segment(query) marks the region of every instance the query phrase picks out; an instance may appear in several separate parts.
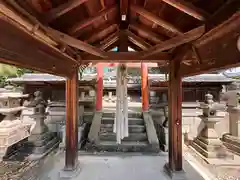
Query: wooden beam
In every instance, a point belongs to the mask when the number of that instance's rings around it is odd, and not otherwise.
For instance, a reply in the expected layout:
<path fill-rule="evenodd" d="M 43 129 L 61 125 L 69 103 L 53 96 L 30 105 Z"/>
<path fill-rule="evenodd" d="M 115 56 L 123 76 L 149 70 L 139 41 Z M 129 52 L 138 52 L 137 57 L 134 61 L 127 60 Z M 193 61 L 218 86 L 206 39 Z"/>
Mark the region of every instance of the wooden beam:
<path fill-rule="evenodd" d="M 143 50 L 146 50 L 150 47 L 152 46 L 146 42 L 141 38 L 136 35 L 130 31 L 128 30 L 125 31 L 125 32 L 127 35 L 129 40 L 133 43 L 139 47 Z"/>
<path fill-rule="evenodd" d="M 79 6 L 89 0 L 70 0 L 66 2 L 57 7 L 52 9 L 44 14 L 43 22 L 48 23 L 56 19 L 70 11 L 75 8 Z"/>
<path fill-rule="evenodd" d="M 78 63 L 74 63 L 71 58 L 63 54 L 55 48 L 34 37 L 32 34 L 28 33 L 21 28 L 23 27 L 17 27 L 16 24 L 7 17 L 2 14 L 0 16 L 0 27 L 1 31 L 0 36 L 1 39 L 0 44 L 1 51 L 0 56 L 2 62 L 10 64 L 37 70 L 39 71 L 46 72 L 63 76 L 70 76 L 72 67 Z"/>
<path fill-rule="evenodd" d="M 124 30 L 123 30 L 119 32 L 119 36 L 118 47 L 118 52 L 128 52 L 128 38 Z"/>
<path fill-rule="evenodd" d="M 141 67 L 141 63 L 126 63 L 126 67 L 142 68 Z M 114 67 L 112 66 L 117 66 L 120 64 L 118 63 L 102 63 L 103 66 Z M 156 63 L 144 63 L 147 64 L 148 67 L 158 67 L 158 64 Z"/>
<path fill-rule="evenodd" d="M 144 58 L 148 58 L 146 57 L 156 54 L 160 52 L 162 52 L 166 50 L 169 50 L 178 46 L 182 45 L 186 43 L 188 43 L 197 39 L 203 35 L 205 31 L 205 26 L 201 26 L 199 27 L 194 29 L 182 35 L 174 37 L 162 43 L 157 45 L 150 48 L 149 49 L 143 56 Z"/>
<path fill-rule="evenodd" d="M 182 76 L 189 76 L 216 70 L 228 68 L 235 67 L 240 65 L 240 54 L 237 48 L 237 41 L 240 34 L 240 30 L 239 26 L 240 22 L 240 12 L 236 12 L 231 18 L 215 28 L 210 31 L 194 43 L 195 47 L 196 48 L 201 59 L 201 64 L 195 64 L 191 66 L 187 66 L 183 64 L 181 65 L 180 72 Z"/>
<path fill-rule="evenodd" d="M 94 16 L 87 19 L 81 22 L 77 23 L 72 27 L 68 30 L 68 33 L 72 35 L 73 35 L 77 32 L 93 23 L 99 19 L 100 18 L 107 14 L 108 14 L 116 10 L 117 9 L 117 5 L 116 7 L 115 5 L 111 7 L 103 10 L 99 12 L 99 13 Z"/>
<path fill-rule="evenodd" d="M 84 41 L 88 43 L 93 43 L 98 40 L 102 39 L 102 37 L 104 37 L 108 34 L 113 32 L 116 31 L 117 27 L 118 29 L 118 25 L 116 24 L 110 24 L 112 25 L 106 24 L 108 25 L 104 24 L 104 26 L 99 27 L 97 32 L 95 32 L 91 33 L 91 36 L 86 40 Z"/>
<path fill-rule="evenodd" d="M 165 29 L 166 29 L 171 32 L 177 35 L 182 35 L 183 33 L 182 31 L 173 25 L 157 16 L 156 15 L 149 12 L 139 6 L 135 5 L 131 5 L 131 10 L 143 16 L 149 20 L 157 24 Z"/>
<path fill-rule="evenodd" d="M 105 52 L 101 51 L 100 49 L 90 45 L 82 41 L 72 37 L 66 34 L 50 28 L 48 28 L 48 31 L 49 35 L 59 40 L 59 41 L 72 47 L 74 47 L 80 50 L 88 52 L 90 54 L 91 54 L 104 58 L 106 58 Z"/>
<path fill-rule="evenodd" d="M 78 98 L 79 100 L 78 91 L 79 91 L 78 86 L 79 88 L 78 82 L 79 84 L 78 75 L 78 68 L 75 68 L 75 69 L 72 75 L 66 82 L 66 142 L 65 163 L 65 167 L 64 169 L 68 171 L 73 171 L 77 169 L 78 163 L 78 122 L 79 118 L 78 113 Z"/>
<path fill-rule="evenodd" d="M 129 0 L 120 0 L 120 14 L 121 16 L 125 15 L 126 17 L 125 21 L 126 19 L 127 21 L 128 15 L 129 8 L 128 10 L 129 4 Z"/>
<path fill-rule="evenodd" d="M 165 62 L 171 60 L 171 58 L 170 54 L 166 53 L 160 53 L 150 56 L 146 58 L 143 58 L 143 53 L 137 52 L 107 52 L 106 54 L 108 58 L 105 58 L 103 59 L 96 56 L 84 54 L 81 55 L 83 61 L 88 62 L 124 62 L 124 63 L 129 61 L 130 62 Z"/>
<path fill-rule="evenodd" d="M 184 1 L 172 0 L 161 0 L 163 1 L 171 6 L 172 6 L 185 13 L 201 21 L 205 21 L 208 16 L 209 18 L 209 14 L 208 14 L 202 10 L 196 7 L 191 4 Z"/>
<path fill-rule="evenodd" d="M 22 27 L 22 29 L 28 33 L 30 33 L 33 37 L 34 38 L 38 39 L 51 46 L 58 48 L 66 45 L 60 43 L 55 39 L 46 35 L 46 31 L 47 27 L 42 24 L 31 14 L 24 9 L 17 3 L 13 0 L 8 0 L 7 3 L 9 3 L 11 7 L 10 7 L 4 3 L 0 3 L 0 11 L 9 18 L 11 19 L 16 26 Z M 71 60 L 77 63 L 77 62 L 74 58 L 74 54 L 76 54 L 75 50 L 69 47 L 66 47 L 66 53 L 60 52 L 60 53 L 65 55 L 69 54 L 71 56 Z M 19 16 L 18 12 L 19 13 L 23 15 L 24 16 Z M 11 8 L 13 7 L 14 9 Z"/>

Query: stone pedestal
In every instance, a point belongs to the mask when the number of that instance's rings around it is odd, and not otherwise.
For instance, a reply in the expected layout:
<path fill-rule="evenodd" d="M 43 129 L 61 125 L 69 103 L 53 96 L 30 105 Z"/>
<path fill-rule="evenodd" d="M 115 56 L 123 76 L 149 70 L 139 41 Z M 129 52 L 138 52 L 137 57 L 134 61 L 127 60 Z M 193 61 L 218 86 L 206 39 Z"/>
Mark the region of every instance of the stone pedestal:
<path fill-rule="evenodd" d="M 24 95 L 20 92 L 16 92 L 12 89 L 7 88 L 4 92 L 0 94 L 0 113 L 4 114 L 5 118 L 0 122 L 0 162 L 4 156 L 7 157 L 19 150 L 13 146 L 17 145 L 21 145 L 24 140 L 29 136 L 29 132 L 30 126 L 27 125 L 22 122 L 19 118 L 15 117 L 15 114 L 23 109 L 24 108 L 20 106 L 20 100 L 19 98 L 27 97 L 27 95 Z"/>
<path fill-rule="evenodd" d="M 239 102 L 240 98 L 240 92 L 238 86 L 237 86 L 233 84 L 231 87 L 230 91 L 224 93 L 224 100 L 228 101 L 227 102 L 229 115 L 229 134 L 225 134 L 222 139 L 226 147 L 235 153 L 239 154 L 240 156 L 240 106 Z"/>
<path fill-rule="evenodd" d="M 38 159 L 43 157 L 48 154 L 52 150 L 57 147 L 59 143 L 59 139 L 55 136 L 55 134 L 49 131 L 47 126 L 44 121 L 47 115 L 45 111 L 47 103 L 43 100 L 41 92 L 37 91 L 34 95 L 35 95 L 35 99 L 29 104 L 29 107 L 34 107 L 34 113 L 32 116 L 36 123 L 33 129 L 32 130 L 31 135 L 28 139 L 27 148 L 26 152 L 31 154 L 28 159 Z"/>
<path fill-rule="evenodd" d="M 159 138 L 160 138 L 161 147 L 163 148 L 162 150 L 166 152 L 168 151 L 169 138 L 168 133 L 168 107 L 166 104 L 164 107 L 164 116 L 165 118 L 161 126 L 161 133 Z"/>
<path fill-rule="evenodd" d="M 221 120 L 220 116 L 218 116 L 217 111 L 225 108 L 224 107 L 224 106 L 214 102 L 213 100 L 213 96 L 210 94 L 206 94 L 205 99 L 206 99 L 204 103 L 199 106 L 203 109 L 203 115 L 200 115 L 200 117 L 204 123 L 205 125 L 204 127 L 196 139 L 194 139 L 192 146 L 202 155 L 206 158 L 228 158 L 230 157 L 226 150 L 215 129 L 215 124 Z"/>

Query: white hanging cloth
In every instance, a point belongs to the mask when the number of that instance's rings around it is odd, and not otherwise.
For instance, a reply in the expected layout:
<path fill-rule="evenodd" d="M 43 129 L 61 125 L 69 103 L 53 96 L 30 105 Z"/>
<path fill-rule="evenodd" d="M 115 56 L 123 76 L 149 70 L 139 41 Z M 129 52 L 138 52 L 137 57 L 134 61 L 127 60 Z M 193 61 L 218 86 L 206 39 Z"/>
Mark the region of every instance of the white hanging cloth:
<path fill-rule="evenodd" d="M 125 66 L 126 65 L 119 65 L 117 69 L 117 83 L 116 94 L 117 98 L 116 105 L 116 111 L 114 123 L 114 133 L 116 133 L 116 140 L 118 144 L 121 144 L 121 140 L 129 135 L 128 128 L 128 112 L 127 85 L 127 70 Z"/>

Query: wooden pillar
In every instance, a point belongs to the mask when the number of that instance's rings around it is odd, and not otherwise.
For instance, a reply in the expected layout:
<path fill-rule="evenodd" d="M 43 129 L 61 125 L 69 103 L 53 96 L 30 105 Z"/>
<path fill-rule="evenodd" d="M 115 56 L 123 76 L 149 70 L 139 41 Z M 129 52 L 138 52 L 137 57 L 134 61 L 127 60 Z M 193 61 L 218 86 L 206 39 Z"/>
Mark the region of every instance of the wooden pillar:
<path fill-rule="evenodd" d="M 77 165 L 78 155 L 77 153 L 78 149 L 78 98 L 79 100 L 78 91 L 78 82 L 79 84 L 78 77 L 78 69 L 77 67 L 74 71 L 73 75 L 66 81 L 66 152 L 65 167 L 64 169 L 68 171 L 72 171 L 76 169 Z"/>
<path fill-rule="evenodd" d="M 171 62 L 170 60 L 169 71 L 169 83 L 168 94 L 169 116 L 169 165 L 168 163 L 169 168 L 172 172 L 181 171 L 182 171 L 182 79 L 179 74 L 178 72 L 180 64 L 180 61 L 176 61 L 172 60 Z"/>
<path fill-rule="evenodd" d="M 149 96 L 148 81 L 148 67 L 146 63 L 141 63 L 141 78 L 142 84 L 141 82 L 142 98 L 142 111 L 148 111 L 149 107 Z"/>
<path fill-rule="evenodd" d="M 96 101 L 96 109 L 97 111 L 101 111 L 102 109 L 103 92 L 103 67 L 101 63 L 98 63 L 97 66 L 97 86 Z"/>

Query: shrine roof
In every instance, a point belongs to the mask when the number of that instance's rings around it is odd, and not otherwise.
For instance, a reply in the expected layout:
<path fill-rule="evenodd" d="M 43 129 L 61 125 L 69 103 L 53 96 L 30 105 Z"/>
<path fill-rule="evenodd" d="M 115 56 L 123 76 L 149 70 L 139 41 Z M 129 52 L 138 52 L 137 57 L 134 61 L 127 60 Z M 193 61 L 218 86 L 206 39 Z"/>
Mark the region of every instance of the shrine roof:
<path fill-rule="evenodd" d="M 44 73 L 35 73 L 37 74 L 31 73 L 27 73 L 19 77 L 6 79 L 8 80 L 6 81 L 18 83 L 39 82 L 64 82 L 66 78 L 58 76 Z M 217 74 L 204 74 L 187 77 L 183 78 L 184 83 L 185 82 L 221 82 L 223 83 L 237 81 L 240 81 L 235 79 L 229 78 L 225 76 L 221 73 Z M 151 82 L 164 82 L 165 80 L 165 74 L 148 74 L 148 77 Z M 113 84 L 117 82 L 115 80 L 117 75 L 111 72 L 111 77 L 112 81 L 110 82 L 106 81 L 110 78 L 109 73 L 104 74 L 104 81 L 106 86 L 112 86 L 108 83 Z M 140 84 L 141 82 L 141 77 L 139 76 L 132 76 L 134 77 L 129 76 L 129 83 L 132 84 Z M 81 81 L 91 81 L 96 78 L 96 74 L 86 74 L 82 77 Z"/>
<path fill-rule="evenodd" d="M 209 1 L 197 0 L 136 0 L 132 1 L 126 0 L 54 0 L 34 1 L 28 0 L 24 1 L 20 0 L 12 1 L 5 0 L 0 2 L 0 26 L 1 32 L 0 37 L 1 57 L 0 61 L 6 63 L 33 69 L 43 72 L 70 77 L 73 73 L 72 69 L 80 65 L 115 62 L 121 63 L 134 62 L 154 62 L 167 71 L 171 60 L 179 63 L 179 74 L 183 76 L 189 76 L 223 68 L 228 68 L 239 65 L 240 54 L 237 48 L 237 43 L 240 32 L 239 26 L 240 22 L 240 14 L 239 10 L 240 4 L 240 0 L 213 0 Z M 117 46 L 120 52 L 110 52 L 108 51 Z M 129 46 L 137 52 L 126 52 Z"/>

